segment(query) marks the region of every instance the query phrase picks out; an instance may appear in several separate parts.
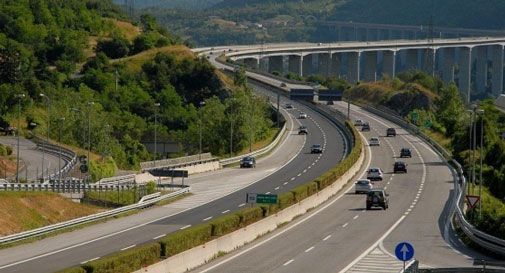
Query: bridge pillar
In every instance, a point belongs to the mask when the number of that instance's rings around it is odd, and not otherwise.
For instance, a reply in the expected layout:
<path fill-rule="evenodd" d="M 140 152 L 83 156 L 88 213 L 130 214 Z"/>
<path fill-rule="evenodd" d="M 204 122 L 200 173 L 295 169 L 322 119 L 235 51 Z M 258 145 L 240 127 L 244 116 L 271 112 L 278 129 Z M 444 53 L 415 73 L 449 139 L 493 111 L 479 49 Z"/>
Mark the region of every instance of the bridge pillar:
<path fill-rule="evenodd" d="M 348 65 L 347 78 L 349 83 L 352 84 L 356 84 L 360 79 L 360 60 L 361 52 L 349 52 L 347 53 L 348 61 Z"/>
<path fill-rule="evenodd" d="M 391 76 L 389 77 L 393 78 L 395 77 L 396 57 L 396 51 L 384 51 L 383 54 L 383 74 L 386 75 Z"/>
<path fill-rule="evenodd" d="M 281 76 L 284 75 L 283 66 L 283 56 L 270 56 L 269 58 L 269 62 L 268 69 L 269 73 L 273 73 L 274 71 L 278 72 Z"/>
<path fill-rule="evenodd" d="M 330 76 L 331 66 L 331 54 L 329 53 L 319 53 L 318 56 L 318 61 L 317 70 L 315 71 L 319 72 L 316 74 L 324 75 L 322 76 L 329 77 Z"/>
<path fill-rule="evenodd" d="M 330 69 L 331 67 L 330 74 L 331 76 L 335 76 L 340 77 L 341 71 L 340 67 L 341 65 L 341 60 L 342 54 L 340 53 L 333 53 L 332 56 L 331 60 L 331 64 Z"/>
<path fill-rule="evenodd" d="M 312 54 L 308 54 L 308 55 L 303 56 L 302 62 L 302 74 L 305 78 L 306 77 L 312 74 L 312 68 L 313 56 Z"/>
<path fill-rule="evenodd" d="M 503 77 L 504 55 L 504 45 L 496 45 L 492 46 L 492 68 L 493 70 L 492 75 L 492 79 L 491 83 L 492 87 L 492 92 L 493 96 L 497 97 L 501 94 L 503 93 Z"/>
<path fill-rule="evenodd" d="M 303 57 L 295 55 L 289 55 L 288 58 L 288 71 L 298 76 L 302 76 L 302 67 Z"/>
<path fill-rule="evenodd" d="M 453 48 L 444 48 L 443 51 L 442 75 L 442 80 L 446 83 L 454 82 L 454 61 L 455 49 Z"/>
<path fill-rule="evenodd" d="M 476 48 L 476 74 L 475 83 L 476 91 L 479 92 L 484 92 L 486 91 L 487 81 L 487 47 L 485 46 L 481 46 Z"/>
<path fill-rule="evenodd" d="M 259 67 L 259 59 L 253 58 L 247 58 L 243 60 L 244 64 L 247 68 L 256 69 L 260 68 Z"/>
<path fill-rule="evenodd" d="M 427 48 L 423 50 L 423 56 L 424 58 L 422 59 L 423 63 L 423 70 L 430 75 L 434 76 L 436 63 L 436 52 L 437 50 L 433 48 Z"/>
<path fill-rule="evenodd" d="M 458 85 L 460 92 L 467 98 L 467 102 L 470 103 L 470 93 L 471 59 L 471 53 L 472 49 L 467 47 L 462 47 L 464 48 L 459 48 L 459 68 L 458 79 L 459 77 Z"/>
<path fill-rule="evenodd" d="M 418 50 L 416 49 L 407 49 L 406 52 L 406 70 L 417 69 L 418 67 Z"/>
<path fill-rule="evenodd" d="M 268 72 L 269 70 L 269 57 L 261 57 L 259 60 L 259 69 L 262 71 Z"/>
<path fill-rule="evenodd" d="M 364 53 L 365 55 L 364 79 L 365 81 L 374 82 L 377 80 L 377 51 L 369 51 Z"/>

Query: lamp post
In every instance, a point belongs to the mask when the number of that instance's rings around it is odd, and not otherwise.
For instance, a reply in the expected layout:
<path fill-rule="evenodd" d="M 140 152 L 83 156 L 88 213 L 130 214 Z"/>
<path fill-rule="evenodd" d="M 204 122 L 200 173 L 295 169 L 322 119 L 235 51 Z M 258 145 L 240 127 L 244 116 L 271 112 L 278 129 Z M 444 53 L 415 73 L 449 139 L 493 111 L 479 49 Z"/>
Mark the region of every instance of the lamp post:
<path fill-rule="evenodd" d="M 91 129 L 90 120 L 91 112 L 91 108 L 94 104 L 94 102 L 90 101 L 92 102 L 88 102 L 88 143 L 87 160 L 88 168 L 89 170 L 91 159 L 90 159 L 91 141 Z"/>
<path fill-rule="evenodd" d="M 160 107 L 160 103 L 156 103 L 153 105 L 155 105 L 154 122 L 155 120 L 154 131 L 154 167 L 156 167 L 157 151 L 157 116 L 158 108 Z"/>
<path fill-rule="evenodd" d="M 63 125 L 64 120 L 65 122 L 65 118 L 63 117 L 59 119 L 60 123 L 59 128 L 58 138 L 59 146 L 58 163 L 58 167 L 59 179 L 61 183 L 62 174 L 61 171 L 61 155 L 62 151 L 61 138 L 61 132 Z"/>
<path fill-rule="evenodd" d="M 484 128 L 483 126 L 484 114 L 484 110 L 482 109 L 478 109 L 476 114 L 479 114 L 481 119 L 480 138 L 480 157 L 479 186 L 479 219 L 482 219 L 482 201 L 483 203 L 482 196 L 482 185 L 483 181 L 482 178 L 483 158 L 483 139 L 484 135 L 483 132 Z"/>
<path fill-rule="evenodd" d="M 472 180 L 473 176 L 472 175 L 473 159 L 472 155 L 473 145 L 473 132 L 474 114 L 475 105 L 472 105 L 472 106 L 471 110 L 467 110 L 467 111 L 470 115 L 469 134 L 469 155 L 468 153 L 469 159 L 469 163 L 470 165 L 468 170 L 469 178 L 469 182 L 467 186 L 467 194 L 470 194 L 470 185 L 473 181 Z"/>
<path fill-rule="evenodd" d="M 201 161 L 202 147 L 202 115 L 201 111 L 202 111 L 200 107 L 200 109 L 199 122 L 199 157 Z M 199 104 L 200 106 L 201 107 L 205 106 L 205 101 L 201 101 Z"/>
<path fill-rule="evenodd" d="M 20 117 L 21 105 L 21 101 L 24 97 L 25 99 L 25 94 L 18 94 L 15 96 L 18 100 L 18 113 L 17 117 L 18 119 L 17 138 L 17 154 L 16 173 L 16 183 L 19 183 L 19 171 L 20 145 Z"/>
<path fill-rule="evenodd" d="M 230 101 L 230 157 L 234 156 L 233 155 L 233 134 L 234 116 L 234 105 L 236 100 L 233 98 L 231 98 Z"/>
<path fill-rule="evenodd" d="M 46 100 L 47 113 L 48 117 L 47 122 L 47 129 L 46 142 L 49 143 L 50 127 L 50 121 L 51 123 L 50 114 L 50 97 L 42 93 L 40 93 L 39 96 L 45 98 Z M 45 150 L 43 146 L 42 149 L 42 180 L 44 180 L 44 170 L 45 154 Z"/>

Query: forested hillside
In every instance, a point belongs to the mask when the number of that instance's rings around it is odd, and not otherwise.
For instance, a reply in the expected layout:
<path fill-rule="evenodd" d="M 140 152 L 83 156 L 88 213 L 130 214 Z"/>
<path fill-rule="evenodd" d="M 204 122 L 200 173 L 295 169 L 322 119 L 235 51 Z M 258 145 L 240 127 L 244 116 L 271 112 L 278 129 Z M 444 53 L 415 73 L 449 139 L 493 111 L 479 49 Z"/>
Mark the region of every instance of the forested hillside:
<path fill-rule="evenodd" d="M 183 44 L 181 40 L 159 25 L 152 16 L 142 15 L 132 24 L 110 0 L 15 0 L 2 2 L 0 12 L 0 127 L 18 124 L 17 109 L 18 101 L 21 107 L 20 123 L 23 134 L 45 136 L 49 124 L 51 138 L 56 141 L 61 137 L 61 142 L 85 149 L 91 144 L 91 150 L 105 158 L 111 156 L 120 168 L 138 168 L 140 161 L 152 159 L 142 142 L 152 141 L 155 128 L 155 114 L 158 139 L 180 143 L 180 154 L 193 154 L 198 152 L 199 130 L 203 130 L 203 152 L 211 151 L 218 156 L 229 152 L 229 125 L 232 118 L 235 125 L 233 146 L 235 153 L 249 145 L 248 141 L 263 140 L 271 131 L 270 108 L 263 100 L 253 97 L 251 92 L 243 86 L 224 84 L 222 77 L 206 59 L 197 57 Z M 25 98 L 20 99 L 18 94 L 25 94 Z"/>
<path fill-rule="evenodd" d="M 432 15 L 434 26 L 492 29 L 505 29 L 505 23 L 501 12 L 505 7 L 505 2 L 498 0 L 482 1 L 460 0 L 434 1 L 398 0 L 259 0 L 224 0 L 207 9 L 194 11 L 190 6 L 181 7 L 177 10 L 169 9 L 151 8 L 147 10 L 158 18 L 163 25 L 170 26 L 176 33 L 189 39 L 199 46 L 226 44 L 237 44 L 286 41 L 308 41 L 317 42 L 330 41 L 334 38 L 325 32 L 326 27 L 320 27 L 320 23 L 328 21 L 344 21 L 415 25 L 427 25 Z"/>

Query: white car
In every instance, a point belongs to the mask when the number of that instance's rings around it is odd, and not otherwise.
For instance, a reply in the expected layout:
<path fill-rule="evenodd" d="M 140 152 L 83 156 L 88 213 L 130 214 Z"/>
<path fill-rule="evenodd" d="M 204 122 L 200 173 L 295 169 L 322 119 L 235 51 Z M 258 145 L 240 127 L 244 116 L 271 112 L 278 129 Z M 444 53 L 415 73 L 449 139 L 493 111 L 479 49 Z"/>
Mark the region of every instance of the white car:
<path fill-rule="evenodd" d="M 299 119 L 306 119 L 307 118 L 307 114 L 303 113 L 302 112 L 299 116 Z"/>
<path fill-rule="evenodd" d="M 371 137 L 373 138 L 370 138 L 369 142 L 369 146 L 380 146 L 380 142 L 379 138 L 375 137 Z"/>
<path fill-rule="evenodd" d="M 376 180 L 383 180 L 383 172 L 380 168 L 376 167 L 372 167 L 368 170 L 367 175 L 367 179 L 369 179 L 373 181 Z"/>
<path fill-rule="evenodd" d="M 364 121 L 360 119 L 356 119 L 358 120 L 355 120 L 354 125 L 357 126 L 362 126 L 364 122 Z"/>
<path fill-rule="evenodd" d="M 368 179 L 359 179 L 355 184 L 355 192 L 356 194 L 361 193 L 368 193 L 373 187 L 373 186 L 372 182 Z"/>

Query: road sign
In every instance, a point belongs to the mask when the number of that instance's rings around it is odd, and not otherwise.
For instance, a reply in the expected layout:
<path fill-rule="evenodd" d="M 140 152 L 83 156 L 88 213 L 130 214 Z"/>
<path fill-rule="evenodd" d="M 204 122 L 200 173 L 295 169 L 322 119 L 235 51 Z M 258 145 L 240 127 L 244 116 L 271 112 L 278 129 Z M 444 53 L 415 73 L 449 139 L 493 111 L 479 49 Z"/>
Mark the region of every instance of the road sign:
<path fill-rule="evenodd" d="M 398 244 L 395 249 L 395 254 L 398 260 L 403 261 L 403 262 L 408 261 L 413 258 L 414 254 L 414 249 L 412 245 L 410 243 L 406 242 L 402 242 Z"/>
<path fill-rule="evenodd" d="M 79 168 L 82 174 L 83 173 L 87 173 L 88 171 L 88 166 L 85 164 L 79 166 L 81 167 Z"/>
<path fill-rule="evenodd" d="M 480 201 L 480 197 L 478 196 L 470 195 L 466 195 L 467 202 L 469 206 L 471 209 L 475 208 L 475 207 L 478 203 Z"/>
<path fill-rule="evenodd" d="M 246 196 L 246 202 L 248 203 L 267 204 L 276 204 L 277 202 L 278 196 L 274 194 L 263 194 L 251 193 L 247 193 Z"/>

